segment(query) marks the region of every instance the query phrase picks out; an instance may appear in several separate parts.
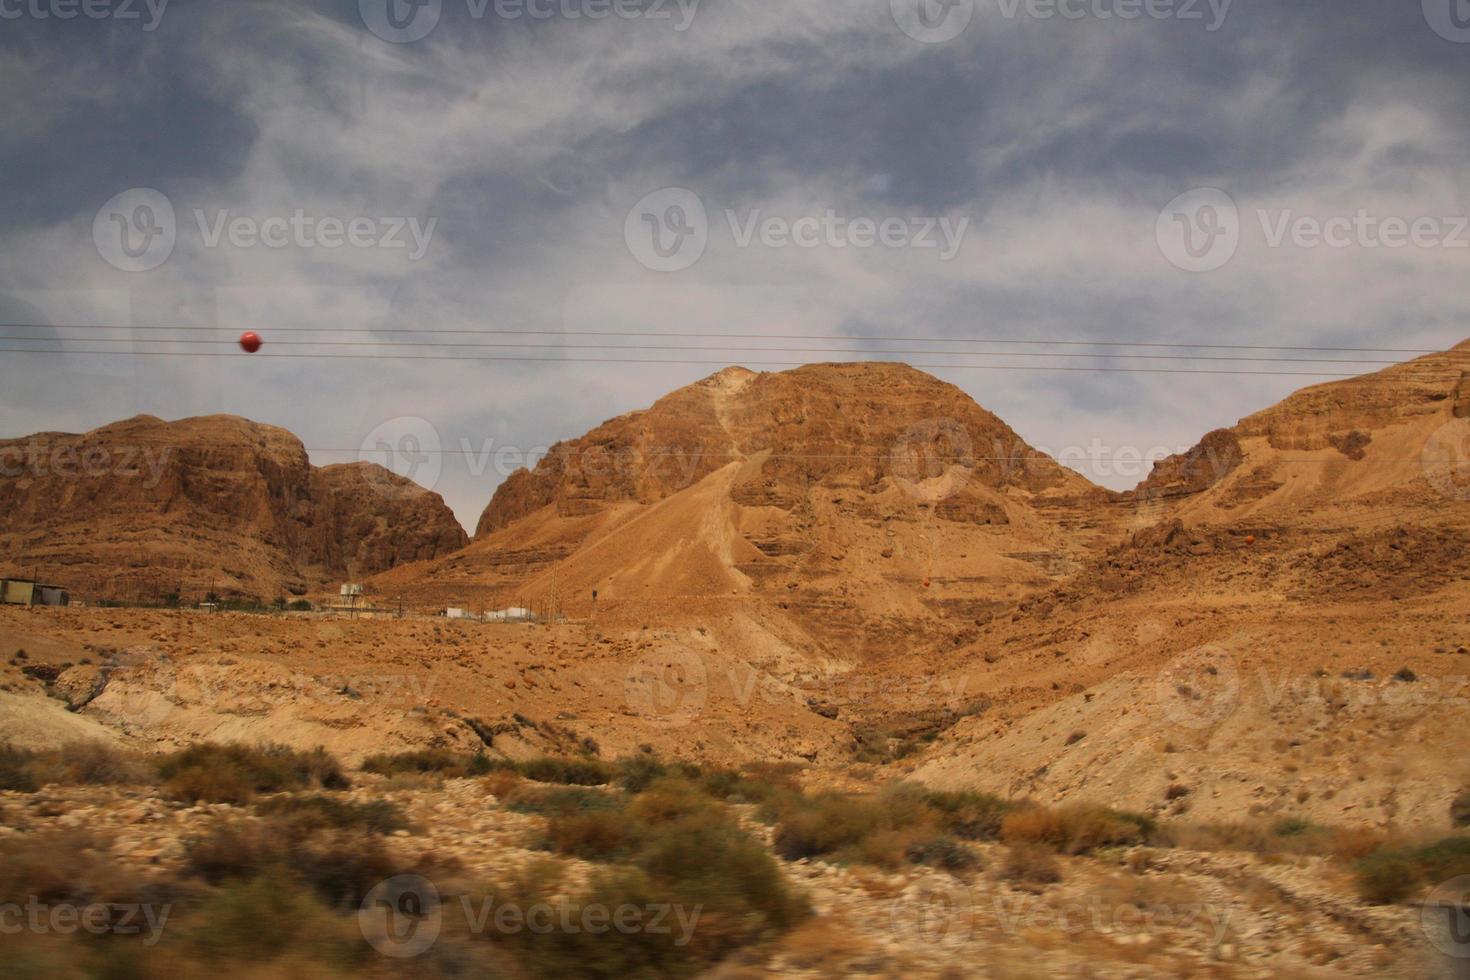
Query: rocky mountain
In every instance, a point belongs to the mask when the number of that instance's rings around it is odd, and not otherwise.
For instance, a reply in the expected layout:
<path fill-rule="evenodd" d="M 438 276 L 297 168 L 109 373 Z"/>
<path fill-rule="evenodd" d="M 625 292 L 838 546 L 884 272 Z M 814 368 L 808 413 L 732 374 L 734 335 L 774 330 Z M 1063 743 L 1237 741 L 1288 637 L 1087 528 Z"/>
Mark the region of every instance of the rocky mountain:
<path fill-rule="evenodd" d="M 1345 507 L 1402 512 L 1411 505 L 1470 500 L 1470 455 L 1464 442 L 1470 434 L 1470 344 L 1469 340 L 1448 351 L 1429 355 L 1371 374 L 1305 388 L 1230 428 L 1211 432 L 1190 452 L 1161 461 L 1134 494 L 1140 500 L 1172 500 L 1180 517 L 1186 521 L 1210 523 L 1259 518 L 1301 521 L 1320 511 Z"/>
<path fill-rule="evenodd" d="M 4 574 L 38 576 L 95 597 L 156 599 L 174 591 L 186 594 L 209 591 L 270 599 L 351 575 L 371 575 L 401 562 L 434 558 L 462 546 L 467 538 L 439 496 L 372 464 L 312 468 L 302 442 L 285 430 L 226 415 L 167 421 L 140 415 L 84 434 L 46 433 L 0 442 L 0 546 L 5 553 Z"/>
<path fill-rule="evenodd" d="M 553 448 L 534 470 L 517 472 L 493 496 L 470 547 L 444 560 L 402 567 L 382 577 L 381 587 L 430 603 L 495 608 L 551 600 L 578 614 L 587 612 L 593 590 L 631 616 L 686 609 L 699 600 L 735 601 L 768 617 L 761 629 L 781 634 L 780 644 L 860 657 L 906 636 L 913 642 L 946 619 L 959 628 L 1021 594 L 1050 582 L 1105 536 L 1111 527 L 1106 493 L 1031 447 L 1010 427 L 957 388 L 902 363 L 816 364 L 769 374 L 731 367 Z"/>
<path fill-rule="evenodd" d="M 978 772 L 992 789 L 1050 799 L 1120 799 L 1139 810 L 1214 819 L 1299 813 L 1327 823 L 1363 819 L 1381 826 L 1437 823 L 1464 774 L 1459 760 L 1423 748 L 1451 743 L 1470 720 L 1466 676 L 1470 645 L 1470 347 L 1468 343 L 1369 375 L 1306 388 L 1228 428 L 1209 433 L 1192 451 L 1161 462 L 1143 485 L 1117 502 L 1133 510 L 1132 527 L 1069 576 L 978 631 L 971 646 L 905 668 L 966 677 L 993 699 L 993 714 L 956 723 L 915 776 L 923 781 L 974 784 Z"/>
<path fill-rule="evenodd" d="M 363 575 L 373 574 L 407 562 L 426 560 L 451 553 L 467 545 L 468 537 L 440 496 L 376 464 L 362 462 L 313 468 L 313 498 L 320 502 L 324 519 L 325 565 Z"/>
<path fill-rule="evenodd" d="M 994 496 L 1008 491 L 1059 496 L 1086 494 L 1094 490 L 1088 481 L 1028 446 L 1011 428 L 955 387 L 901 363 L 812 364 L 785 372 L 757 373 L 735 366 L 666 396 L 649 408 L 608 421 L 579 439 L 557 444 L 533 471 L 517 472 L 500 487 L 479 521 L 476 536 L 481 538 L 543 507 L 554 506 L 563 517 L 589 513 L 616 502 L 654 503 L 690 486 L 733 461 L 760 458 L 759 466 L 736 492 L 750 504 L 762 500 L 779 503 L 814 486 L 899 489 L 917 499 L 940 504 L 943 517 L 963 522 L 1006 519 Z"/>

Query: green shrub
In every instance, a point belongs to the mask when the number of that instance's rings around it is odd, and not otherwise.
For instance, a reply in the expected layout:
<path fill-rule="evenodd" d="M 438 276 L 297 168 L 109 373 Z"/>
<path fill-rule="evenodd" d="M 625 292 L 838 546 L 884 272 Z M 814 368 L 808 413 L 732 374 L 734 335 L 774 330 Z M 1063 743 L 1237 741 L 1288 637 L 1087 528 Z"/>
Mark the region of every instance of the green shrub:
<path fill-rule="evenodd" d="M 981 858 L 970 848 L 949 836 L 940 836 L 913 843 L 908 849 L 905 856 L 911 863 L 927 865 L 951 872 L 973 870 L 981 866 Z"/>
<path fill-rule="evenodd" d="M 1280 837 L 1297 837 L 1302 836 L 1317 829 L 1315 825 L 1302 818 L 1296 817 L 1282 819 L 1272 826 L 1272 833 Z"/>
<path fill-rule="evenodd" d="M 1470 875 L 1470 836 L 1450 836 L 1417 849 L 1414 855 L 1421 867 L 1426 880 L 1435 883 L 1464 875 Z"/>
<path fill-rule="evenodd" d="M 713 808 L 678 819 L 655 829 L 633 862 L 657 882 L 667 883 L 680 902 L 688 906 L 703 904 L 705 908 L 696 942 L 706 959 L 717 959 L 735 947 L 751 941 L 768 930 L 786 930 L 810 912 L 806 899 L 791 892 L 778 866 L 765 847 L 743 830 L 727 812 Z"/>
<path fill-rule="evenodd" d="M 226 885 L 199 908 L 189 920 L 189 945 L 195 956 L 231 971 L 241 968 L 244 964 L 269 963 L 288 955 L 304 960 L 305 975 L 319 975 L 324 969 L 347 970 L 364 955 L 360 936 L 353 921 L 333 913 L 317 898 L 301 887 L 293 877 L 279 869 L 267 874 Z"/>
<path fill-rule="evenodd" d="M 172 798 L 190 803 L 202 801 L 243 805 L 252 801 L 257 794 L 309 788 L 344 789 L 351 786 L 339 763 L 323 749 L 302 752 L 282 746 L 251 747 L 238 744 L 200 743 L 157 761 L 158 774 L 166 781 L 166 790 Z"/>
<path fill-rule="evenodd" d="M 373 833 L 385 835 L 408 826 L 407 821 L 400 809 L 387 801 L 353 802 L 322 795 L 302 796 L 280 795 L 259 802 L 254 806 L 257 814 L 290 824 L 303 834 L 325 829 L 360 829 Z"/>
<path fill-rule="evenodd" d="M 210 884 L 217 885 L 266 877 L 289 877 L 313 888 L 325 902 L 340 908 L 355 908 L 378 882 L 394 875 L 416 870 L 395 859 L 377 835 L 354 829 L 335 829 L 318 833 L 287 821 L 250 822 L 241 820 L 219 822 L 202 837 L 186 844 L 186 863 L 189 870 Z"/>
<path fill-rule="evenodd" d="M 1422 887 L 1470 874 L 1470 836 L 1451 836 L 1420 846 L 1385 847 L 1368 854 L 1355 864 L 1355 875 L 1359 893 L 1364 900 L 1376 904 L 1391 904 L 1401 902 Z"/>
<path fill-rule="evenodd" d="M 774 848 L 781 857 L 790 860 L 825 856 L 851 848 L 880 831 L 896 829 L 882 808 L 872 800 L 836 794 L 824 794 L 810 798 L 801 798 L 786 805 L 778 823 L 774 839 Z"/>
<path fill-rule="evenodd" d="M 360 765 L 363 771 L 387 776 L 407 774 L 434 775 L 444 778 L 468 778 L 486 775 L 496 768 L 496 763 L 482 753 L 471 755 L 440 749 L 427 749 L 394 754 L 380 754 L 369 757 Z"/>
<path fill-rule="evenodd" d="M 608 763 L 592 759 L 562 759 L 543 757 L 514 765 L 515 769 L 525 778 L 538 782 L 577 786 L 600 786 L 612 782 L 616 772 L 615 767 Z"/>
<path fill-rule="evenodd" d="M 872 727 L 855 730 L 850 750 L 854 761 L 863 764 L 881 765 L 907 758 L 922 750 L 925 743 L 933 742 L 938 735 L 934 732 L 917 733 L 910 731 L 896 731 Z"/>
<path fill-rule="evenodd" d="M 777 854 L 788 859 L 828 857 L 892 868 L 907 862 L 928 863 L 959 869 L 978 865 L 978 856 L 954 839 L 991 840 L 998 838 L 1005 818 L 1018 810 L 1018 805 L 980 792 L 938 792 L 899 782 L 874 795 L 856 796 L 830 793 L 809 797 L 783 790 L 768 804 L 777 824 L 773 841 Z"/>
<path fill-rule="evenodd" d="M 654 756 L 645 753 L 620 760 L 616 766 L 616 781 L 618 786 L 629 793 L 641 793 L 656 781 L 669 775 L 669 768 Z"/>
<path fill-rule="evenodd" d="M 142 890 L 143 884 L 134 873 L 110 861 L 106 844 L 86 831 L 69 829 L 44 831 L 29 835 L 0 838 L 0 903 L 25 904 L 29 896 L 46 903 L 83 905 L 98 902 L 128 901 Z"/>
<path fill-rule="evenodd" d="M 656 825 L 670 822 L 713 809 L 717 806 L 693 784 L 680 779 L 666 778 L 655 783 L 631 801 L 627 809 L 631 817 L 645 823 Z"/>
<path fill-rule="evenodd" d="M 585 811 L 555 814 L 548 821 L 547 838 L 553 849 L 560 853 L 588 860 L 608 861 L 629 858 L 643 840 L 642 827 L 637 821 L 631 820 L 625 812 L 612 809 L 595 809 Z"/>
<path fill-rule="evenodd" d="M 1149 842 L 1159 832 L 1156 822 L 1144 815 L 1114 810 L 1091 804 L 1075 804 L 1054 809 L 1032 806 L 1018 809 L 1003 819 L 1000 837 L 1008 843 L 1037 843 L 1064 854 L 1084 854 L 1105 846 L 1129 846 Z"/>
<path fill-rule="evenodd" d="M 54 754 L 55 764 L 59 771 L 59 781 L 74 785 L 133 785 L 151 782 L 155 775 L 148 764 L 140 755 L 96 741 L 85 741 L 66 744 Z"/>
<path fill-rule="evenodd" d="M 687 945 L 671 945 L 667 936 L 606 934 L 590 946 L 584 937 L 558 934 L 545 941 L 532 938 L 520 943 L 531 962 L 551 975 L 604 976 L 685 975 L 714 962 L 736 948 L 792 926 L 810 911 L 804 899 L 791 891 L 770 852 L 744 830 L 726 807 L 713 801 L 692 782 L 668 777 L 654 781 L 638 796 L 572 787 L 536 790 L 541 811 L 548 813 L 547 843 L 559 853 L 623 865 L 599 877 L 572 905 L 595 903 L 611 909 L 624 905 L 668 904 L 698 915 L 696 929 Z"/>
<path fill-rule="evenodd" d="M 1396 851 L 1379 851 L 1364 858 L 1356 865 L 1355 874 L 1359 894 L 1364 900 L 1374 904 L 1394 904 L 1402 901 L 1421 884 L 1422 877 L 1420 868 L 1408 854 Z"/>
<path fill-rule="evenodd" d="M 699 781 L 702 790 L 715 799 L 754 804 L 771 805 L 778 797 L 800 795 L 800 788 L 791 769 L 768 766 L 747 768 L 743 770 L 716 770 L 703 774 Z"/>
<path fill-rule="evenodd" d="M 1011 844 L 1007 849 L 1006 857 L 998 872 L 1001 878 L 1008 881 L 1037 885 L 1053 884 L 1062 881 L 1062 873 L 1052 850 L 1042 844 L 1027 842 Z"/>
<path fill-rule="evenodd" d="M 969 791 L 954 792 L 929 792 L 925 798 L 929 806 L 940 813 L 945 828 L 954 835 L 969 840 L 998 840 L 1005 817 L 1017 809 L 1017 804 L 991 794 Z"/>
<path fill-rule="evenodd" d="M 97 741 L 82 741 L 67 744 L 58 749 L 42 751 L 23 750 L 0 744 L 0 788 L 31 792 L 46 784 L 77 785 L 131 785 L 149 783 L 154 775 L 146 761 L 140 755 Z"/>
<path fill-rule="evenodd" d="M 566 814 L 609 809 L 621 809 L 624 801 L 616 794 L 585 787 L 552 787 L 521 784 L 505 796 L 503 802 L 507 808 L 520 813 L 555 814 Z"/>
<path fill-rule="evenodd" d="M 0 744 L 0 790 L 24 792 L 35 792 L 39 787 L 39 783 L 31 767 L 34 760 L 34 753 L 5 744 Z"/>
<path fill-rule="evenodd" d="M 1451 805 L 1450 812 L 1452 826 L 1459 828 L 1470 828 L 1470 790 L 1466 790 L 1456 797 Z"/>
<path fill-rule="evenodd" d="M 668 932 L 640 928 L 625 931 L 611 927 L 595 932 L 585 928 L 542 930 L 523 929 L 489 933 L 491 940 L 512 951 L 514 964 L 522 975 L 620 980 L 625 977 L 687 977 L 709 961 L 704 951 L 692 942 L 678 945 L 683 936 L 676 914 L 663 923 Z M 609 869 L 594 875 L 584 890 L 565 903 L 556 903 L 546 890 L 519 888 L 497 889 L 495 896 L 500 903 L 527 909 L 549 904 L 557 908 L 557 921 L 584 922 L 584 915 L 598 915 L 605 923 L 608 911 L 627 907 L 640 910 L 671 903 L 671 895 L 636 868 Z M 703 930 L 703 913 L 694 927 L 696 936 Z"/>

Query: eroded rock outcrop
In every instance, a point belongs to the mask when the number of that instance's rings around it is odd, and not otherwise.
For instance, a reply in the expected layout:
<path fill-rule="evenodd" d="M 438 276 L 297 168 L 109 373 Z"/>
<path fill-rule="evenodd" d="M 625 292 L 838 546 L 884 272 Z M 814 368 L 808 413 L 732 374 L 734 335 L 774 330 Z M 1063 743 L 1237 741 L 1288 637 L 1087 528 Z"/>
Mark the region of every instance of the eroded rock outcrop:
<path fill-rule="evenodd" d="M 465 544 L 465 535 L 440 497 L 378 466 L 361 464 L 315 469 L 299 439 L 286 430 L 231 416 L 211 416 L 167 422 L 151 416 L 139 416 L 82 434 L 46 433 L 0 442 L 0 545 L 5 551 L 4 573 L 41 577 L 97 598 L 153 599 L 208 590 L 269 599 L 349 574 L 370 575 L 404 561 L 439 556 Z"/>

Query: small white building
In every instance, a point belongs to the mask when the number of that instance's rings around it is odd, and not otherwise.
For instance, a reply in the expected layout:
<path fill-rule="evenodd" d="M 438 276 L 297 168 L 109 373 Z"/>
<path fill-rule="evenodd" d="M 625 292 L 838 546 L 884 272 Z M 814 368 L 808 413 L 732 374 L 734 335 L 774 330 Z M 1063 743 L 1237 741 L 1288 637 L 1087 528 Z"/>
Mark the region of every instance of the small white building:
<path fill-rule="evenodd" d="M 531 622 L 536 618 L 531 610 L 519 607 L 513 607 L 506 609 L 486 613 L 485 617 L 486 621 L 499 622 Z"/>

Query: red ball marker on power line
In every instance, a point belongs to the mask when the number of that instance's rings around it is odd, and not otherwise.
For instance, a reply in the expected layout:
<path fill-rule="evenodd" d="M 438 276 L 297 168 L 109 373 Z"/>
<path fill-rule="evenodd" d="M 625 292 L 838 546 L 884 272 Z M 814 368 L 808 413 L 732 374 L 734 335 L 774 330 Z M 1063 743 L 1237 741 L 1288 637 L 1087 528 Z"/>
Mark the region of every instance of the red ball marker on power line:
<path fill-rule="evenodd" d="M 252 331 L 247 331 L 242 333 L 238 341 L 241 348 L 248 353 L 256 353 L 261 347 L 263 342 L 259 335 Z"/>

